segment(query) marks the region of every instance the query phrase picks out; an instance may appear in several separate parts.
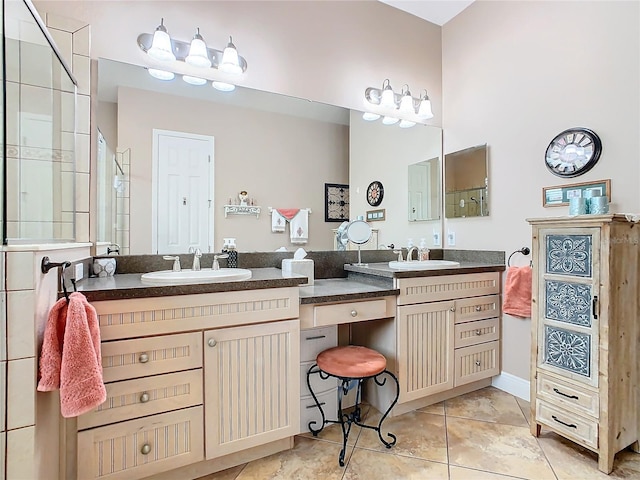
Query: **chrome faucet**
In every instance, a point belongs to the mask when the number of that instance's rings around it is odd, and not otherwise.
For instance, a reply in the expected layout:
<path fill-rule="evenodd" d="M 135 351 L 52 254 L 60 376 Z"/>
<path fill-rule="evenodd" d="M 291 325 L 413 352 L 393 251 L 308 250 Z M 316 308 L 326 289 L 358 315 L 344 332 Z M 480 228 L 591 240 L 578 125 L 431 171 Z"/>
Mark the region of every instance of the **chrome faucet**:
<path fill-rule="evenodd" d="M 228 254 L 215 254 L 212 266 L 212 270 L 219 270 L 220 268 L 219 264 L 218 259 L 228 258 Z"/>
<path fill-rule="evenodd" d="M 412 256 L 413 252 L 415 251 L 417 255 L 418 249 L 418 247 L 414 246 L 410 247 L 407 254 L 407 261 L 413 261 Z M 416 259 L 419 260 L 419 258 Z"/>
<path fill-rule="evenodd" d="M 172 260 L 174 261 L 172 270 L 177 272 L 181 271 L 180 259 L 179 256 L 163 256 L 163 259 L 168 260 Z"/>
<path fill-rule="evenodd" d="M 192 267 L 193 272 L 194 271 L 200 271 L 201 269 L 200 262 L 200 258 L 202 254 L 199 248 L 190 247 L 189 249 L 189 253 L 193 253 L 194 255 Z"/>
<path fill-rule="evenodd" d="M 120 246 L 114 242 L 107 247 L 107 253 L 108 255 L 112 253 L 118 254 L 119 256 L 120 252 Z"/>

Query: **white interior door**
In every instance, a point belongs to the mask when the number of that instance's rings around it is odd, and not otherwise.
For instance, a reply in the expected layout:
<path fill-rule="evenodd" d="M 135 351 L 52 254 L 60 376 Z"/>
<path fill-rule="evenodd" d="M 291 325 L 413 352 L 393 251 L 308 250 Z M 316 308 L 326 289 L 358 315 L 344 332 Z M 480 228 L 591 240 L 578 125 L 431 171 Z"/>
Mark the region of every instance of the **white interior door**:
<path fill-rule="evenodd" d="M 209 136 L 154 130 L 154 145 L 156 172 L 154 176 L 155 192 L 155 209 L 156 252 L 162 254 L 172 254 L 187 253 L 190 247 L 198 248 L 203 252 L 211 252 L 213 247 L 213 166 L 214 138 Z"/>

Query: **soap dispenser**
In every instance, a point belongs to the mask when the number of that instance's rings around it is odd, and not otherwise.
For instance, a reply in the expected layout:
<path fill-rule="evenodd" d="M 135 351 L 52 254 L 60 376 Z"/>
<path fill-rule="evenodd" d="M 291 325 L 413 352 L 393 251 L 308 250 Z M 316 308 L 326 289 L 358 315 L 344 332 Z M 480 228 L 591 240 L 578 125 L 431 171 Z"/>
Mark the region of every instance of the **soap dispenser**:
<path fill-rule="evenodd" d="M 430 251 L 426 244 L 425 238 L 422 238 L 419 245 L 418 252 L 418 257 L 419 261 L 424 261 L 429 260 L 429 255 Z"/>
<path fill-rule="evenodd" d="M 227 268 L 238 268 L 238 254 L 235 243 L 236 238 L 225 238 L 224 241 L 222 252 L 228 255 L 227 260 Z"/>

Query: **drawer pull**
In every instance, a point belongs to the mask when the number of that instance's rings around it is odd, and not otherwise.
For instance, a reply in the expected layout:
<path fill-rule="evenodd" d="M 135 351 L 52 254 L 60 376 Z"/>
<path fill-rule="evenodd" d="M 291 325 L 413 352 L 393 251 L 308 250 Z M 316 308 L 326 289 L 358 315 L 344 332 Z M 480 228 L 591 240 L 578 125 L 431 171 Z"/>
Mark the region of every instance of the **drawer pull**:
<path fill-rule="evenodd" d="M 306 337 L 305 340 L 315 340 L 319 339 L 326 338 L 326 335 L 318 335 L 316 336 Z"/>
<path fill-rule="evenodd" d="M 480 366 L 481 364 L 482 363 L 478 360 L 476 360 L 475 363 L 476 366 Z"/>
<path fill-rule="evenodd" d="M 151 446 L 148 444 L 144 444 L 141 448 L 141 450 L 140 450 L 143 455 L 148 455 L 151 451 Z"/>
<path fill-rule="evenodd" d="M 553 391 L 558 394 L 567 398 L 572 399 L 579 399 L 579 397 L 575 395 L 569 395 L 564 393 L 560 391 L 556 388 L 553 388 Z"/>
<path fill-rule="evenodd" d="M 598 300 L 598 296 L 594 296 L 592 300 L 592 311 L 593 317 L 594 319 L 598 319 L 598 311 L 597 306 Z"/>
<path fill-rule="evenodd" d="M 448 309 L 452 312 L 455 312 L 456 308 L 457 307 L 453 306 Z"/>
<path fill-rule="evenodd" d="M 138 361 L 139 359 L 139 363 L 146 363 L 149 361 L 149 357 L 148 353 L 141 353 L 139 356 Z"/>
<path fill-rule="evenodd" d="M 479 312 L 483 309 L 482 308 L 480 305 L 477 305 L 475 308 L 476 311 Z"/>
<path fill-rule="evenodd" d="M 356 317 L 358 313 L 355 309 L 350 312 L 352 317 Z"/>
<path fill-rule="evenodd" d="M 140 400 L 141 403 L 146 403 L 150 400 L 150 396 L 148 392 L 143 392 L 140 396 L 139 400 Z"/>
<path fill-rule="evenodd" d="M 306 406 L 307 409 L 317 408 L 317 405 L 315 404 L 311 405 Z M 325 405 L 327 403 L 325 402 L 321 402 L 320 405 L 321 406 Z"/>
<path fill-rule="evenodd" d="M 479 329 L 475 331 L 475 334 L 478 336 L 482 334 L 482 331 Z"/>
<path fill-rule="evenodd" d="M 215 347 L 217 343 L 215 339 L 213 338 L 212 338 L 207 341 L 209 347 Z"/>
<path fill-rule="evenodd" d="M 569 424 L 564 422 L 560 420 L 554 415 L 552 415 L 553 420 L 568 427 L 577 429 L 577 426 L 574 424 Z"/>

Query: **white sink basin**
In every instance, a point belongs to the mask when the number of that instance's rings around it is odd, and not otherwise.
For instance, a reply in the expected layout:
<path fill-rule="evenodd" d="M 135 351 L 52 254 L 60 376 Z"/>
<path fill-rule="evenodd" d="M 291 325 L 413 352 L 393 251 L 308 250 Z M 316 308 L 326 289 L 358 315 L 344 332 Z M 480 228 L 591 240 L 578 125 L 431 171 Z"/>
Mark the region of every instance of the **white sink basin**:
<path fill-rule="evenodd" d="M 389 261 L 389 267 L 393 269 L 406 270 L 421 270 L 445 268 L 452 267 L 456 267 L 460 265 L 459 262 L 443 260 L 427 260 L 423 261 Z"/>
<path fill-rule="evenodd" d="M 249 269 L 233 268 L 220 268 L 219 270 L 205 269 L 197 271 L 185 269 L 178 272 L 170 270 L 151 272 L 143 274 L 141 278 L 142 282 L 151 285 L 201 284 L 206 283 L 215 283 L 247 280 L 251 278 L 252 273 Z"/>

